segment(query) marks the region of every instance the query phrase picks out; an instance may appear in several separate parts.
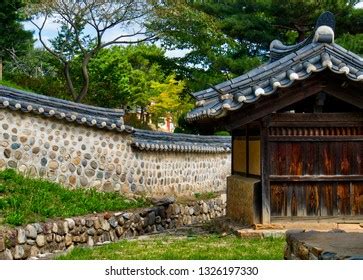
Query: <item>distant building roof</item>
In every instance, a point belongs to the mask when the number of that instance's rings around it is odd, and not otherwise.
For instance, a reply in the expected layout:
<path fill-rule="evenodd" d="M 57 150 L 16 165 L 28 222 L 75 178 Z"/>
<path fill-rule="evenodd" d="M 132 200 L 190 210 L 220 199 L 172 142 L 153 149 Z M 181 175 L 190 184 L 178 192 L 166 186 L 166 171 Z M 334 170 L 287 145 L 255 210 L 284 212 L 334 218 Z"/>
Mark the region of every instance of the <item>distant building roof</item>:
<path fill-rule="evenodd" d="M 302 42 L 292 46 L 287 46 L 277 40 L 273 41 L 270 46 L 270 59 L 269 63 L 263 65 L 243 75 L 227 81 L 210 88 L 192 94 L 197 99 L 196 106 L 198 106 L 187 114 L 187 120 L 192 121 L 200 119 L 207 119 L 220 118 L 226 116 L 229 112 L 237 110 L 247 104 L 256 102 L 259 99 L 272 94 L 279 88 L 286 88 L 292 85 L 296 81 L 305 80 L 314 73 L 328 69 L 334 73 L 344 75 L 349 79 L 356 82 L 363 82 L 363 58 L 353 53 L 334 43 L 334 36 L 335 20 L 333 14 L 326 12 L 319 17 L 314 31 L 311 36 L 306 39 Z"/>

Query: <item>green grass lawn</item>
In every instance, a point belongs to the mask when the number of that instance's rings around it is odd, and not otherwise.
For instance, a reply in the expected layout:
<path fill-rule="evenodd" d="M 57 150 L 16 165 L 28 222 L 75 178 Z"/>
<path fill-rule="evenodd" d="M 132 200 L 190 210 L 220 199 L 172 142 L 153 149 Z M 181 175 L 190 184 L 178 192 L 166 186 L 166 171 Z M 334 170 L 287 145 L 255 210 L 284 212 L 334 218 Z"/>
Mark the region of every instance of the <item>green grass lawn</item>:
<path fill-rule="evenodd" d="M 65 188 L 58 184 L 38 179 L 31 179 L 18 174 L 14 170 L 8 169 L 0 172 L 0 224 L 19 225 L 35 222 L 43 221 L 47 218 L 56 218 L 69 217 L 88 214 L 95 212 L 116 211 L 132 208 L 144 207 L 149 205 L 148 200 L 140 198 L 136 200 L 123 197 L 116 193 L 101 193 L 94 190 L 88 190 L 82 189 L 70 190 Z"/>
<path fill-rule="evenodd" d="M 180 238 L 174 236 L 166 237 L 152 237 L 148 239 L 125 240 L 115 243 L 93 248 L 75 248 L 69 254 L 56 258 L 59 260 L 180 260 L 236 260 L 240 259 L 247 260 L 279 260 L 283 259 L 283 252 L 285 240 L 281 238 L 274 239 L 270 238 L 262 239 L 243 239 L 232 236 L 221 237 L 214 234 Z"/>

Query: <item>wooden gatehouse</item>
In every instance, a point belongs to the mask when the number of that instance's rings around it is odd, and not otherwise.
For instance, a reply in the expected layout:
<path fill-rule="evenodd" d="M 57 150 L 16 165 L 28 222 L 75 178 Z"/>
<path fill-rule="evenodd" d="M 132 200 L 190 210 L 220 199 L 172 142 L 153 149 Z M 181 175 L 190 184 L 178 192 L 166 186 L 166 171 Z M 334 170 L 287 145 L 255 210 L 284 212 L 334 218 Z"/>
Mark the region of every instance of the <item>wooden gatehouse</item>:
<path fill-rule="evenodd" d="M 222 125 L 232 133 L 232 176 L 228 178 L 227 205 L 233 200 L 239 210 L 240 220 L 246 223 L 267 223 L 300 220 L 350 222 L 363 222 L 363 58 L 334 43 L 335 20 L 333 15 L 327 11 L 320 17 L 311 36 L 297 45 L 287 46 L 276 40 L 271 43 L 269 62 L 241 76 L 193 94 L 197 101 L 197 107 L 188 114 L 187 119 L 204 126 Z M 237 189 L 241 193 L 237 194 L 232 189 Z"/>

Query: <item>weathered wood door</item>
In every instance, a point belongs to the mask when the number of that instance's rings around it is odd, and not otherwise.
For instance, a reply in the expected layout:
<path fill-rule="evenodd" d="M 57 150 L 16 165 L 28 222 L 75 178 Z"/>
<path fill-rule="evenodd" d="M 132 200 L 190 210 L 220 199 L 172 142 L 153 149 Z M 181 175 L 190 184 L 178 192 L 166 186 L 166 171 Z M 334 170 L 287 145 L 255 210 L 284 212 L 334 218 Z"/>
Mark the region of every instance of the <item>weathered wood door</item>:
<path fill-rule="evenodd" d="M 268 177 L 266 177 L 269 188 L 271 221 L 278 220 L 330 219 L 340 221 L 363 220 L 363 114 L 277 114 L 272 116 L 267 127 L 267 149 L 269 160 Z"/>

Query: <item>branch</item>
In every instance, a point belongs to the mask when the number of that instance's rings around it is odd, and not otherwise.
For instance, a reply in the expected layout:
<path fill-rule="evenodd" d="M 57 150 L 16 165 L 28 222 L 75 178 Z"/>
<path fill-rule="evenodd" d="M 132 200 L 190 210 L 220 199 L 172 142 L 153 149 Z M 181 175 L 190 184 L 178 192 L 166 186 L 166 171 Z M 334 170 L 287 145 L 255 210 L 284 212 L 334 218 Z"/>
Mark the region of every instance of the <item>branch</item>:
<path fill-rule="evenodd" d="M 31 18 L 30 22 L 38 29 L 38 36 L 39 40 L 45 49 L 55 57 L 64 63 L 66 63 L 66 61 L 62 56 L 57 54 L 56 52 L 49 48 L 43 40 L 42 36 L 42 32 L 44 28 L 46 22 L 48 18 L 48 14 L 46 12 L 44 19 L 44 20 L 41 26 L 38 26 Z"/>
<path fill-rule="evenodd" d="M 157 38 L 157 36 L 153 35 L 142 39 L 141 39 L 134 41 L 117 41 L 113 40 L 108 42 L 101 45 L 101 48 L 107 47 L 107 46 L 115 44 L 136 44 L 152 40 Z M 131 37 L 126 35 L 125 36 L 121 36 L 121 38 L 126 37 Z"/>

